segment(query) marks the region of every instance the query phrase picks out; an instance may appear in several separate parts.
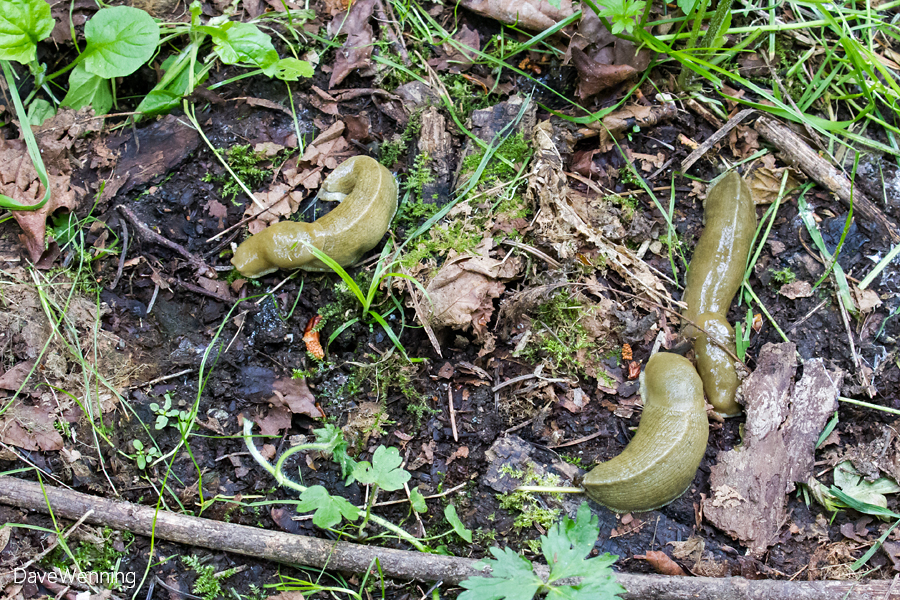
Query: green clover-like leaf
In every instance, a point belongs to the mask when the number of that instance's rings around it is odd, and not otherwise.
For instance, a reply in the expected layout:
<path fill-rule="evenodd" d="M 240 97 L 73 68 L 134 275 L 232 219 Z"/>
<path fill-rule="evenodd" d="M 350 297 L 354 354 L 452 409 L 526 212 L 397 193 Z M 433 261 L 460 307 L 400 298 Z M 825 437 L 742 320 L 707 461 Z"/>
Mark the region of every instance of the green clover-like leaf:
<path fill-rule="evenodd" d="M 313 523 L 317 526 L 323 528 L 330 528 L 341 522 L 342 517 L 354 522 L 359 516 L 359 509 L 343 497 L 330 495 L 324 487 L 316 485 L 308 488 L 300 495 L 300 499 L 296 506 L 297 512 L 306 512 L 314 510 Z"/>
<path fill-rule="evenodd" d="M 375 484 L 387 491 L 394 491 L 400 489 L 411 477 L 409 473 L 403 469 L 399 468 L 402 461 L 398 449 L 393 447 L 389 448 L 381 445 L 374 452 L 371 463 L 364 461 L 359 462 L 354 469 L 353 475 L 356 480 L 364 484 Z"/>

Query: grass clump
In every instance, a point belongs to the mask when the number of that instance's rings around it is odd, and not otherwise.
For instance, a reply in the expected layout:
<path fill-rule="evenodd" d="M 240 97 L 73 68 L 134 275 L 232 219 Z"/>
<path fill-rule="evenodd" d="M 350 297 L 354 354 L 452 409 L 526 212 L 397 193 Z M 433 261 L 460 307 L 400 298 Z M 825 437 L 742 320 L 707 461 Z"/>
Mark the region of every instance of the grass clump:
<path fill-rule="evenodd" d="M 70 571 L 76 563 L 82 572 L 96 574 L 100 583 L 108 585 L 109 589 L 114 591 L 120 588 L 121 578 L 115 576 L 119 571 L 120 562 L 126 551 L 135 538 L 131 532 L 118 532 L 106 526 L 95 540 L 82 540 L 72 552 L 72 558 L 61 547 L 57 547 L 47 558 L 48 563 L 64 572 Z M 71 558 L 75 559 L 74 565 Z"/>
<path fill-rule="evenodd" d="M 530 158 L 532 152 L 522 133 L 520 132 L 507 138 L 499 147 L 489 163 L 482 173 L 479 183 L 489 185 L 509 180 L 515 177 L 517 173 L 515 166 L 520 166 Z M 484 152 L 480 151 L 471 154 L 463 160 L 462 173 L 471 173 L 475 171 L 484 157 Z M 506 159 L 511 165 L 500 159 Z"/>

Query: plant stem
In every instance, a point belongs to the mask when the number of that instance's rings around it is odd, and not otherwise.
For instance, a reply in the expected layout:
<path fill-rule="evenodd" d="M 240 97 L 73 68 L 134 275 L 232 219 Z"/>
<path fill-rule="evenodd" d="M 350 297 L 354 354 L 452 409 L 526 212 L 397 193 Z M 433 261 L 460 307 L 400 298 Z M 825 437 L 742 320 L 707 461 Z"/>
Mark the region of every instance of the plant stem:
<path fill-rule="evenodd" d="M 389 521 L 376 515 L 370 515 L 371 506 L 364 511 L 359 508 L 359 514 L 384 528 L 410 544 L 422 552 L 427 552 L 425 546 L 416 538 L 401 528 Z M 252 439 L 252 430 L 254 423 L 248 419 L 244 419 L 243 435 L 246 446 L 251 455 L 258 464 L 277 479 L 277 470 L 257 449 Z M 282 475 L 283 481 L 279 481 L 280 484 L 300 493 L 304 492 L 307 488 Z"/>

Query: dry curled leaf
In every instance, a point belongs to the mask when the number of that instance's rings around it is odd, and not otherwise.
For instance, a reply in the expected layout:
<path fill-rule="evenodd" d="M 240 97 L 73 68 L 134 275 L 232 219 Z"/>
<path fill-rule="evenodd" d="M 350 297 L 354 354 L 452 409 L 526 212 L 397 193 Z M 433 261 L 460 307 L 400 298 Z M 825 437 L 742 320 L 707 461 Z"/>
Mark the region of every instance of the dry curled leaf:
<path fill-rule="evenodd" d="M 671 576 L 684 576 L 685 574 L 681 567 L 664 552 L 660 551 L 648 551 L 643 555 L 635 555 L 634 558 L 639 559 L 646 560 L 658 573 Z"/>

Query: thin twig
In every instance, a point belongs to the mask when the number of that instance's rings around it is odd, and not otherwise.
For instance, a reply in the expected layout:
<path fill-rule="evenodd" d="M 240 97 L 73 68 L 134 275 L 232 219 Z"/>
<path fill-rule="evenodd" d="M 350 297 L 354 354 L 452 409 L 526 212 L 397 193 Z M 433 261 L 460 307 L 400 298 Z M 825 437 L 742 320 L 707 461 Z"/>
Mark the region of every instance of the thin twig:
<path fill-rule="evenodd" d="M 212 278 L 216 277 L 216 271 L 209 266 L 206 262 L 180 245 L 155 232 L 144 223 L 127 207 L 123 205 L 118 205 L 117 208 L 136 228 L 136 233 L 146 240 L 168 248 L 178 253 L 198 270 L 199 274 Z"/>
<path fill-rule="evenodd" d="M 453 400 L 452 384 L 448 384 L 448 390 L 449 412 L 450 417 L 453 436 L 455 442 L 458 442 L 458 435 L 456 423 L 456 411 L 454 407 Z"/>
<path fill-rule="evenodd" d="M 682 171 L 686 172 L 692 165 L 704 155 L 717 143 L 742 121 L 755 112 L 755 109 L 744 109 L 736 115 L 716 131 L 713 135 L 708 138 L 681 163 Z"/>

